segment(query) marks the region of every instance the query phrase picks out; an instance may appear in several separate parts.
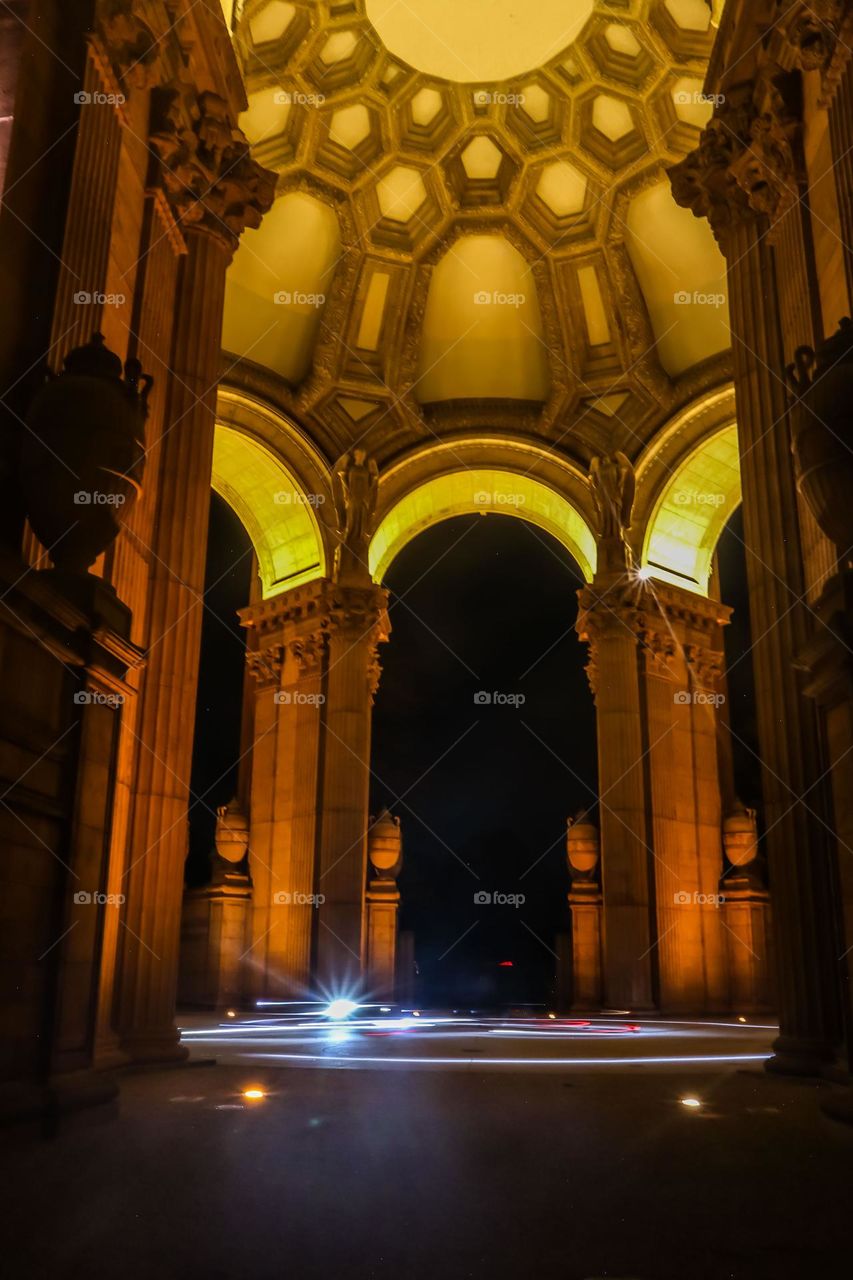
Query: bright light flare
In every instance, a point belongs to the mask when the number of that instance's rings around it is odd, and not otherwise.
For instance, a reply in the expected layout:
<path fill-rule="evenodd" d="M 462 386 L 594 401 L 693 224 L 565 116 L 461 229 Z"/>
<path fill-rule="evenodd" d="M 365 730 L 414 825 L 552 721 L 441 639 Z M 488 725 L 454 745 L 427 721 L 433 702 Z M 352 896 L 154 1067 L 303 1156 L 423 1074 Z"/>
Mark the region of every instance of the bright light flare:
<path fill-rule="evenodd" d="M 251 1087 L 243 1090 L 242 1097 L 248 1101 L 257 1101 L 262 1100 L 266 1097 L 264 1090 L 258 1087 Z"/>
<path fill-rule="evenodd" d="M 690 1109 L 697 1109 L 701 1108 L 702 1104 L 701 1100 L 695 1097 L 685 1097 L 680 1099 L 682 1107 L 683 1106 Z"/>
<path fill-rule="evenodd" d="M 325 1015 L 330 1018 L 337 1020 L 345 1019 L 358 1009 L 358 1004 L 346 998 L 340 998 L 332 1001 L 325 1010 Z"/>

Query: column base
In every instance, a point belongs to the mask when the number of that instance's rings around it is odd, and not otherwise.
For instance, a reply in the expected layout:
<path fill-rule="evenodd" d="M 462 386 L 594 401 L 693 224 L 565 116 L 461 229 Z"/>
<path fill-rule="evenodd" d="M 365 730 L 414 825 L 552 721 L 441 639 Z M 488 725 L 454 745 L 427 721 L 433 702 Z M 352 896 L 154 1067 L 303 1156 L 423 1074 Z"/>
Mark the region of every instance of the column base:
<path fill-rule="evenodd" d="M 167 1031 L 154 1031 L 125 1037 L 122 1042 L 122 1047 L 128 1056 L 130 1066 L 156 1064 L 180 1064 L 187 1060 L 190 1050 L 180 1042 L 179 1033 L 175 1027 Z"/>
<path fill-rule="evenodd" d="M 775 1040 L 773 1046 L 774 1056 L 765 1063 L 765 1070 L 771 1074 L 818 1077 L 824 1074 L 827 1066 L 834 1058 L 832 1048 L 823 1042 L 786 1036 L 782 1035 Z"/>

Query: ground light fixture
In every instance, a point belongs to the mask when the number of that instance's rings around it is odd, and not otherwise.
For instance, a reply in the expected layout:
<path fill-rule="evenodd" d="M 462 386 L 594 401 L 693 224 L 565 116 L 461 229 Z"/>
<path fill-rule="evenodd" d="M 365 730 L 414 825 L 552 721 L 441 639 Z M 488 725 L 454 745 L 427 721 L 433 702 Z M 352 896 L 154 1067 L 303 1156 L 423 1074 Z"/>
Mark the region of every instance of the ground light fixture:
<path fill-rule="evenodd" d="M 246 1088 L 242 1092 L 242 1097 L 249 1102 L 253 1102 L 263 1100 L 266 1095 L 263 1089 L 255 1086 Z"/>
<path fill-rule="evenodd" d="M 681 1105 L 689 1109 L 700 1109 L 702 1105 L 701 1099 L 691 1096 L 680 1098 Z"/>

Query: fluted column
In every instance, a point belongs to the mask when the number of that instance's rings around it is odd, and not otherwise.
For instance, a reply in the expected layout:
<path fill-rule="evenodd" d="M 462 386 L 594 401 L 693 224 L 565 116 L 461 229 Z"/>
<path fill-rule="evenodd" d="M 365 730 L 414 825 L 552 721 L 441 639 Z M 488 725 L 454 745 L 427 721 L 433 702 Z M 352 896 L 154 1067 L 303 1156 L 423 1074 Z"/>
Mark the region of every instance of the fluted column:
<path fill-rule="evenodd" d="M 653 1006 L 650 857 L 645 788 L 644 753 L 634 586 L 605 590 L 594 586 L 581 590 L 578 633 L 592 648 L 589 673 L 597 708 L 599 793 L 603 898 L 603 984 L 605 1005 L 639 1010 Z"/>
<path fill-rule="evenodd" d="M 378 680 L 377 644 L 387 637 L 386 593 L 378 587 L 336 587 L 329 635 L 321 790 L 322 806 L 320 822 L 318 891 L 322 895 L 317 942 L 317 974 L 321 985 L 330 990 L 345 989 L 360 978 L 365 960 L 364 924 L 372 703 Z"/>
<path fill-rule="evenodd" d="M 832 1057 L 839 1036 L 838 997 L 828 921 L 832 920 L 829 855 L 824 831 L 813 811 L 820 801 L 815 789 L 819 756 L 814 712 L 802 698 L 792 660 L 803 648 L 809 632 L 802 557 L 790 441 L 775 251 L 767 239 L 767 217 L 754 209 L 730 167 L 753 141 L 752 85 L 728 92 L 727 100 L 703 135 L 700 148 L 673 171 L 673 190 L 678 202 L 709 218 L 729 263 L 729 290 L 739 434 L 758 722 L 762 759 L 766 838 L 777 932 L 781 1031 L 771 1069 L 810 1072 Z"/>
<path fill-rule="evenodd" d="M 254 884 L 249 969 L 253 996 L 303 997 L 310 991 L 317 925 L 316 842 L 319 796 L 319 769 L 324 693 L 327 613 L 326 581 L 319 580 L 243 610 L 243 621 L 258 637 L 246 658 L 257 685 L 253 721 L 250 821 L 250 868 Z"/>
<path fill-rule="evenodd" d="M 187 249 L 179 280 L 167 426 L 161 445 L 158 520 L 153 534 L 149 604 L 149 654 L 139 718 L 139 751 L 127 877 L 127 907 L 121 992 L 120 1025 L 125 1045 L 137 1058 L 179 1056 L 174 1017 L 184 864 L 187 851 L 187 813 L 202 614 L 215 407 L 225 275 L 231 248 L 222 236 L 202 226 L 187 230 Z"/>

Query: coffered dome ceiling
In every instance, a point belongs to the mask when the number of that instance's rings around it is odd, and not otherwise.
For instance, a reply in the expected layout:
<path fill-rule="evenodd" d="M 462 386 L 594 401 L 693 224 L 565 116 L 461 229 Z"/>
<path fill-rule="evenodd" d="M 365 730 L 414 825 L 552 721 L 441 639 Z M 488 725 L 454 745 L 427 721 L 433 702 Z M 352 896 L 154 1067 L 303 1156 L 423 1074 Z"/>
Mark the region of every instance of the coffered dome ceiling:
<path fill-rule="evenodd" d="M 694 146 L 711 110 L 701 91 L 714 31 L 710 0 L 445 0 L 247 0 L 234 40 L 246 72 L 249 107 L 241 122 L 259 160 L 279 174 L 277 201 L 259 231 L 245 236 L 229 275 L 223 342 L 236 380 L 299 417 L 332 458 L 358 435 L 382 459 L 429 435 L 485 427 L 527 432 L 562 442 L 582 459 L 606 443 L 631 451 L 673 409 L 723 377 L 729 340 L 724 264 L 707 225 L 676 207 L 665 171 Z"/>

